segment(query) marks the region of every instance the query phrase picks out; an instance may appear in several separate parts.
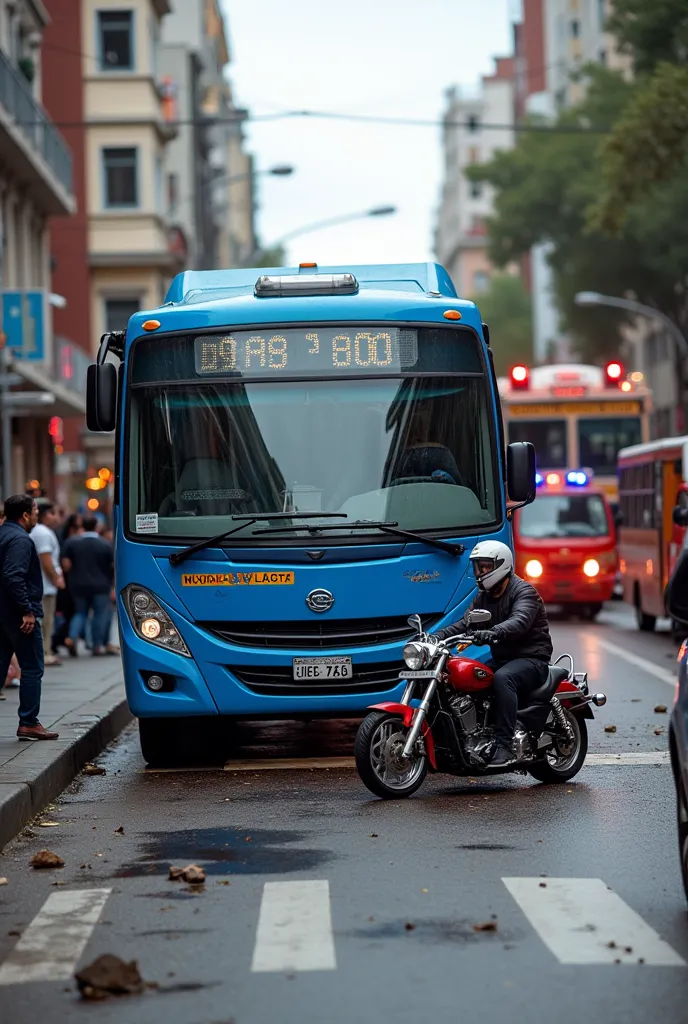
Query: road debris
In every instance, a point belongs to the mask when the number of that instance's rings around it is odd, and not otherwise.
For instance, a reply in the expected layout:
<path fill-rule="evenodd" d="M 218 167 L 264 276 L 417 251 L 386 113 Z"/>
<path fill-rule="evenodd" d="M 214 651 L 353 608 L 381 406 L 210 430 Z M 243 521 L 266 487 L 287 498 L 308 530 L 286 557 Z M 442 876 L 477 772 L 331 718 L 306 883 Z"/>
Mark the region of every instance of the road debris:
<path fill-rule="evenodd" d="M 415 924 L 409 921 L 406 921 L 404 927 L 406 931 L 410 931 L 415 930 L 416 926 Z"/>
<path fill-rule="evenodd" d="M 143 981 L 139 971 L 137 961 L 126 962 L 111 954 L 103 954 L 74 975 L 82 998 L 86 1000 L 102 1000 L 112 996 L 135 995 L 142 994 L 149 985 Z"/>
<path fill-rule="evenodd" d="M 86 763 L 82 771 L 83 774 L 87 776 L 99 776 L 108 774 L 105 769 L 92 763 Z"/>
<path fill-rule="evenodd" d="M 498 926 L 496 920 L 489 921 L 473 925 L 473 931 L 478 932 L 493 932 L 498 930 Z"/>
<path fill-rule="evenodd" d="M 58 827 L 62 823 L 55 821 L 43 821 L 38 823 L 39 827 L 44 828 Z"/>
<path fill-rule="evenodd" d="M 657 713 L 666 713 L 667 711 L 667 706 L 662 704 L 659 704 L 654 707 L 654 712 Z"/>
<path fill-rule="evenodd" d="M 0 886 L 7 885 L 8 883 L 8 879 L 5 877 L 0 877 Z"/>
<path fill-rule="evenodd" d="M 604 727 L 604 731 L 607 733 L 616 733 L 617 729 L 616 725 L 608 725 Z"/>
<path fill-rule="evenodd" d="M 194 864 L 190 864 L 183 868 L 179 867 L 171 866 L 169 870 L 169 880 L 178 881 L 182 880 L 192 885 L 198 885 L 204 883 L 206 879 L 206 874 L 203 868 Z"/>
<path fill-rule="evenodd" d="M 59 868 L 64 867 L 65 862 L 61 857 L 52 851 L 45 849 L 36 853 L 31 859 L 29 863 L 34 869 Z"/>
<path fill-rule="evenodd" d="M 664 731 L 664 727 L 658 727 L 653 730 L 655 736 L 663 735 Z"/>
<path fill-rule="evenodd" d="M 368 835 L 371 838 L 378 838 L 378 834 L 376 833 L 372 833 Z"/>
<path fill-rule="evenodd" d="M 123 835 L 124 833 L 124 827 L 121 825 L 115 829 L 114 832 L 116 834 Z"/>

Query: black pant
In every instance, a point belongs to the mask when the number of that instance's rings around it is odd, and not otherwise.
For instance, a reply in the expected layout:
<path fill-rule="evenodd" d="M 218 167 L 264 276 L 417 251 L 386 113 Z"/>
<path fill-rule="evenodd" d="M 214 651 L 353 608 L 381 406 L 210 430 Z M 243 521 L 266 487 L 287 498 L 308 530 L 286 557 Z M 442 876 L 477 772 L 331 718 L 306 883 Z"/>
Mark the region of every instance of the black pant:
<path fill-rule="evenodd" d="M 526 699 L 530 693 L 545 683 L 548 673 L 548 665 L 540 660 L 528 658 L 518 658 L 496 668 L 492 685 L 493 695 L 493 715 L 497 742 L 511 750 L 516 726 L 518 706 L 527 706 Z"/>
<path fill-rule="evenodd" d="M 21 619 L 13 619 L 0 622 L 0 685 L 4 685 L 12 654 L 16 654 L 21 671 L 19 698 L 19 715 L 20 725 L 33 726 L 37 724 L 40 707 L 41 689 L 44 666 L 43 638 L 40 619 L 36 620 L 34 630 L 27 635 L 20 630 Z"/>

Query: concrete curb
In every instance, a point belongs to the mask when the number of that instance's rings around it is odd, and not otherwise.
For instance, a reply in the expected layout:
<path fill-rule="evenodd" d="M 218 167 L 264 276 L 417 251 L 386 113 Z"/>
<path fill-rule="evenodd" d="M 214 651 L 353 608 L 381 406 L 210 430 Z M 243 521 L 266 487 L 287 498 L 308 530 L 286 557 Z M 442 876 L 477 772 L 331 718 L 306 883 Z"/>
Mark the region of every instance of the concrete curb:
<path fill-rule="evenodd" d="M 133 719 L 127 706 L 122 679 L 93 700 L 79 706 L 51 725 L 61 734 L 59 741 L 43 742 L 21 745 L 17 755 L 0 770 L 0 851 L 17 835 L 26 824 L 71 783 L 86 763 L 96 757 Z"/>

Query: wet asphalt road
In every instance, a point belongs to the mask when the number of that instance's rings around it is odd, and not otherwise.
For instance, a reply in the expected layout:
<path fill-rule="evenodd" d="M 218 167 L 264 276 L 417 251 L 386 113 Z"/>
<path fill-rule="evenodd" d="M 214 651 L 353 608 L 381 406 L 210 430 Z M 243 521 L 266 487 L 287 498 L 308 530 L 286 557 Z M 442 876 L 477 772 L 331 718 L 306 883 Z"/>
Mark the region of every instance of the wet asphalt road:
<path fill-rule="evenodd" d="M 91 1022 L 194 1024 L 241 1024 L 472 1019 L 567 1024 L 588 1021 L 685 1023 L 688 967 L 639 964 L 633 951 L 620 963 L 569 964 L 545 943 L 542 931 L 508 891 L 503 878 L 553 879 L 600 879 L 688 962 L 688 917 L 678 869 L 672 781 L 668 765 L 588 765 L 569 786 L 545 787 L 522 775 L 477 782 L 432 777 L 410 801 L 386 803 L 371 798 L 352 769 L 145 772 L 132 729 L 100 760 L 108 775 L 80 779 L 40 820 L 60 823 L 44 829 L 37 823 L 4 852 L 0 872 L 10 880 L 0 890 L 0 964 L 52 894 L 88 889 L 110 889 L 79 964 L 107 952 L 138 961 L 143 977 L 160 985 L 142 995 L 82 1004 L 71 981 L 28 981 L 0 987 L 0 1021 L 15 1024 Z M 672 686 L 632 658 L 673 673 L 676 648 L 668 635 L 640 636 L 626 610 L 617 604 L 595 624 L 554 624 L 555 651 L 571 650 L 579 667 L 589 669 L 591 689 L 606 690 L 610 701 L 591 725 L 591 753 L 637 753 L 666 750 L 667 715 L 653 711 L 657 704 L 672 705 Z M 251 970 L 265 883 L 329 882 L 334 965 L 319 970 Z M 349 755 L 354 728 L 351 722 L 244 727 L 238 758 Z M 203 864 L 208 878 L 201 890 L 168 880 L 169 865 Z M 37 873 L 28 867 L 29 856 L 46 845 L 65 858 L 64 869 Z M 614 936 L 620 948 L 631 940 L 621 922 Z M 317 940 L 315 960 L 328 942 Z"/>

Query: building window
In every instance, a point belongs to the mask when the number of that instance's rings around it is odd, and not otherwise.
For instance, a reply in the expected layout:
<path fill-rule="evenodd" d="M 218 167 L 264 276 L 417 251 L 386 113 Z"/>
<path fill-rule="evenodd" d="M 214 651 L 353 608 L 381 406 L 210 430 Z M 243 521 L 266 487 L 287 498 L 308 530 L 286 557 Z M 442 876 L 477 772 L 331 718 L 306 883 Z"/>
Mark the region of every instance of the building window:
<path fill-rule="evenodd" d="M 598 59 L 600 64 L 606 64 L 607 58 L 607 54 L 605 49 L 600 49 L 598 55 Z"/>
<path fill-rule="evenodd" d="M 475 146 L 470 146 L 468 155 L 469 159 L 469 163 L 473 164 L 479 162 L 479 149 Z"/>
<path fill-rule="evenodd" d="M 120 70 L 133 70 L 134 63 L 133 11 L 129 10 L 97 11 L 99 64 L 101 71 Z"/>
<path fill-rule="evenodd" d="M 104 206 L 109 207 L 138 207 L 137 154 L 136 147 L 128 148 L 106 148 L 102 150 L 104 185 Z"/>
<path fill-rule="evenodd" d="M 598 17 L 600 28 L 604 29 L 606 22 L 606 0 L 598 0 Z"/>
<path fill-rule="evenodd" d="M 480 120 L 477 114 L 470 114 L 467 119 L 467 125 L 468 131 L 473 132 L 479 131 L 480 127 Z"/>
<path fill-rule="evenodd" d="M 155 159 L 155 188 L 156 210 L 161 216 L 164 212 L 164 177 L 162 159 L 158 154 Z"/>
<path fill-rule="evenodd" d="M 104 303 L 105 319 L 105 332 L 126 330 L 130 317 L 139 311 L 141 307 L 141 301 L 139 297 L 126 298 L 108 299 Z"/>
<path fill-rule="evenodd" d="M 580 34 L 580 23 L 577 19 L 573 19 L 570 24 L 570 30 L 572 38 L 579 38 Z"/>
<path fill-rule="evenodd" d="M 469 189 L 470 197 L 476 199 L 481 197 L 482 191 L 482 183 L 475 181 L 469 181 Z"/>
<path fill-rule="evenodd" d="M 489 274 L 484 271 L 478 271 L 473 274 L 473 291 L 476 295 L 485 293 L 488 288 L 490 280 Z"/>
<path fill-rule="evenodd" d="M 167 195 L 168 211 L 171 216 L 174 213 L 179 200 L 179 176 L 177 172 L 169 172 L 167 175 Z"/>

